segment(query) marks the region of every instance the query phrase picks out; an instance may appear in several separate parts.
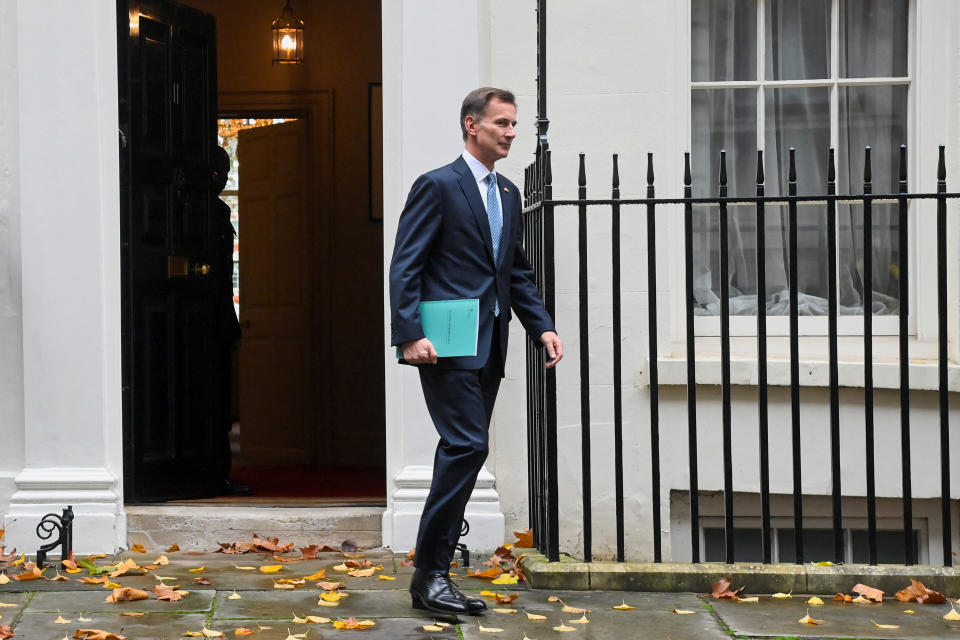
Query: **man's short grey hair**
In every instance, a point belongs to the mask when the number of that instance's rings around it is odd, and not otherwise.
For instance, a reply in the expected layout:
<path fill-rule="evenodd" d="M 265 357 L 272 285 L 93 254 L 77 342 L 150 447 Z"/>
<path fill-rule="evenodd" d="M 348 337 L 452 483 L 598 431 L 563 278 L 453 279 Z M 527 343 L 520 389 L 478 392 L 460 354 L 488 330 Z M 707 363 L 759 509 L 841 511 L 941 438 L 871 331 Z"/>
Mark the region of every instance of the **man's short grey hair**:
<path fill-rule="evenodd" d="M 464 142 L 468 136 L 465 124 L 465 119 L 468 115 L 473 117 L 475 121 L 481 119 L 485 113 L 486 108 L 492 98 L 496 98 L 504 102 L 515 105 L 515 96 L 511 91 L 492 87 L 482 87 L 472 91 L 464 98 L 461 109 L 460 118 L 460 125 Z"/>

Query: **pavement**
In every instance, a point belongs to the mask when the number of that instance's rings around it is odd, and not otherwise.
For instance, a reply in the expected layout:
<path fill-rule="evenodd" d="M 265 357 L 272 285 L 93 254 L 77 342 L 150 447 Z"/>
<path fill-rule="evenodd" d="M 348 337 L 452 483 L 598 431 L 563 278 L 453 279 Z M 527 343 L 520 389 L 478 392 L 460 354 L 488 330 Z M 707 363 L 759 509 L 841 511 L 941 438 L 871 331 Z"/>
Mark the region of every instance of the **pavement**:
<path fill-rule="evenodd" d="M 952 606 L 909 604 L 887 599 L 881 604 L 841 604 L 822 593 L 823 606 L 807 605 L 808 594 L 776 599 L 762 595 L 756 603 L 713 599 L 709 594 L 614 591 L 546 591 L 531 589 L 527 584 L 495 585 L 490 580 L 469 576 L 463 568 L 451 569 L 460 588 L 474 596 L 487 592 L 490 610 L 481 616 L 430 616 L 411 608 L 407 589 L 413 570 L 389 550 L 370 550 L 350 559 L 378 567 L 370 577 L 354 577 L 336 568 L 348 560 L 341 553 L 320 553 L 316 559 L 279 562 L 268 555 L 176 552 L 164 554 L 170 562 L 141 575 L 110 578 L 120 586 L 148 590 L 161 582 L 190 593 L 177 602 L 149 599 L 112 603 L 104 601 L 113 592 L 101 584 L 80 583 L 89 571 L 70 574 L 50 566 L 41 579 L 0 584 L 0 629 L 9 624 L 16 639 L 51 640 L 79 637 L 79 629 L 97 629 L 132 639 L 170 639 L 183 637 L 190 632 L 230 638 L 246 636 L 260 640 L 288 640 L 359 637 L 384 639 L 541 640 L 556 638 L 572 640 L 775 638 L 960 638 L 960 623 L 942 619 Z M 298 580 L 322 571 L 327 582 L 343 582 L 342 596 L 334 606 L 320 604 L 323 591 L 315 578 L 282 590 L 280 580 Z M 126 553 L 94 561 L 101 566 L 131 557 L 138 565 L 150 565 L 159 554 Z M 335 625 L 353 619 L 375 623 L 365 629 L 337 629 Z M 490 594 L 519 594 L 511 603 L 497 605 Z M 823 623 L 813 626 L 798 621 L 808 614 Z M 275 573 L 262 573 L 260 566 L 281 566 Z M 19 566 L 2 571 L 12 577 L 20 571 Z M 563 612 L 565 605 L 588 613 Z M 615 609 L 624 603 L 634 608 Z"/>

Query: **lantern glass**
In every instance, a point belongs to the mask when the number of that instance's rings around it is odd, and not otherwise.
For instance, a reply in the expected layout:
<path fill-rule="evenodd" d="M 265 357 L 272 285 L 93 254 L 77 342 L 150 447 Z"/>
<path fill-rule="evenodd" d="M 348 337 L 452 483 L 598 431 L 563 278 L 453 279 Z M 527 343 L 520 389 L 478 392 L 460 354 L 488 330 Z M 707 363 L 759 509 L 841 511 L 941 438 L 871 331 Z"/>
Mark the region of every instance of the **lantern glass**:
<path fill-rule="evenodd" d="M 273 45 L 273 64 L 303 64 L 303 52 L 304 24 L 302 20 L 295 16 L 288 0 L 281 16 L 272 23 Z"/>

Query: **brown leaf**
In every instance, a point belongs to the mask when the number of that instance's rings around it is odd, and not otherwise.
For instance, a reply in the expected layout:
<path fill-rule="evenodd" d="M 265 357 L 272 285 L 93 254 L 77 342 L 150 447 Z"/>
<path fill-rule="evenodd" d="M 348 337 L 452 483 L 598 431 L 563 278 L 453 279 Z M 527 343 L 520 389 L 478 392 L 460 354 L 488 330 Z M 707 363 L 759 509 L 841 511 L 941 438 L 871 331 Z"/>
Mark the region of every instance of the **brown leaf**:
<path fill-rule="evenodd" d="M 916 601 L 922 604 L 941 604 L 946 603 L 946 599 L 943 594 L 928 588 L 924 584 L 919 581 L 911 579 L 911 585 L 897 592 L 895 596 L 898 601 L 905 602 Z"/>
<path fill-rule="evenodd" d="M 321 581 L 316 584 L 321 588 L 326 591 L 334 591 L 341 588 L 345 588 L 346 584 L 342 582 L 331 582 Z"/>
<path fill-rule="evenodd" d="M 207 585 L 212 585 L 211 581 L 208 578 L 201 576 L 194 579 L 194 580 L 197 584 L 206 586 Z"/>
<path fill-rule="evenodd" d="M 498 593 L 495 593 L 495 599 L 498 604 L 506 604 L 514 601 L 519 597 L 519 593 L 514 592 L 509 594 L 502 595 Z"/>
<path fill-rule="evenodd" d="M 88 576 L 81 578 L 77 579 L 79 582 L 87 584 L 105 584 L 109 579 L 106 575 L 102 575 L 101 577 L 95 578 Z"/>
<path fill-rule="evenodd" d="M 113 590 L 110 596 L 105 599 L 105 602 L 110 603 L 115 603 L 127 601 L 135 601 L 149 598 L 148 592 L 130 587 L 120 587 Z"/>
<path fill-rule="evenodd" d="M 180 551 L 178 544 L 174 544 L 172 545 L 166 549 L 166 552 L 169 553 Z"/>
<path fill-rule="evenodd" d="M 135 544 L 131 546 L 131 551 L 144 554 L 147 552 L 145 547 L 141 544 Z"/>
<path fill-rule="evenodd" d="M 310 546 L 298 548 L 300 549 L 302 555 L 302 559 L 316 559 L 319 548 L 317 545 L 308 545 Z"/>
<path fill-rule="evenodd" d="M 495 578 L 500 575 L 504 573 L 504 571 L 498 567 L 492 567 L 486 570 L 480 571 L 476 571 L 468 569 L 468 574 L 474 577 L 483 578 Z"/>
<path fill-rule="evenodd" d="M 406 559 L 400 562 L 400 566 L 412 566 L 415 556 L 415 549 L 411 549 L 406 555 Z"/>
<path fill-rule="evenodd" d="M 14 637 L 14 634 L 10 626 L 6 625 L 0 625 L 0 639 L 5 639 Z"/>
<path fill-rule="evenodd" d="M 833 598 L 834 601 L 842 602 L 846 603 L 852 601 L 852 597 L 847 594 L 837 593 Z"/>
<path fill-rule="evenodd" d="M 153 587 L 151 591 L 157 598 L 158 600 L 174 602 L 181 600 L 185 594 L 171 587 L 161 584 Z"/>
<path fill-rule="evenodd" d="M 852 592 L 857 593 L 866 598 L 875 602 L 882 602 L 884 594 L 884 592 L 878 589 L 859 583 L 851 589 Z"/>
<path fill-rule="evenodd" d="M 350 560 L 346 560 L 343 564 L 348 567 L 355 568 L 359 568 L 370 567 L 374 564 L 369 560 L 360 560 L 352 559 Z"/>
<path fill-rule="evenodd" d="M 730 591 L 731 580 L 728 578 L 722 578 L 716 582 L 713 586 L 712 596 L 717 599 L 721 599 L 726 598 L 735 600 L 739 598 L 739 593 L 743 591 L 743 587 L 735 591 Z"/>
<path fill-rule="evenodd" d="M 366 569 L 355 569 L 348 572 L 348 575 L 355 577 L 370 577 L 375 573 L 376 569 L 371 567 Z"/>
<path fill-rule="evenodd" d="M 98 629 L 80 629 L 75 632 L 74 639 L 85 640 L 125 640 L 126 636 L 113 633 Z"/>
<path fill-rule="evenodd" d="M 42 577 L 43 571 L 37 567 L 35 563 L 31 562 L 26 562 L 23 566 L 23 570 L 18 574 L 13 576 L 14 579 L 20 581 L 38 579 Z"/>
<path fill-rule="evenodd" d="M 533 548 L 534 546 L 532 529 L 527 529 L 521 532 L 514 531 L 514 535 L 518 538 L 514 546 L 524 548 Z"/>

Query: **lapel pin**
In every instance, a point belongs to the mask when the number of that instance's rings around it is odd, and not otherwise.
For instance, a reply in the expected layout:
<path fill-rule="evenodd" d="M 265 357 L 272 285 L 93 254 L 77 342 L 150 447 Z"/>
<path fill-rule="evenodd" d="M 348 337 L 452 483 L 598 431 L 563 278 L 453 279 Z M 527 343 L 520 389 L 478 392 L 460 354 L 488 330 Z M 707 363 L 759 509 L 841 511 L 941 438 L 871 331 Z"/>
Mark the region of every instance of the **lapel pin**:
<path fill-rule="evenodd" d="M 506 187 L 504 187 L 504 191 L 507 192 L 509 192 L 509 189 Z"/>

